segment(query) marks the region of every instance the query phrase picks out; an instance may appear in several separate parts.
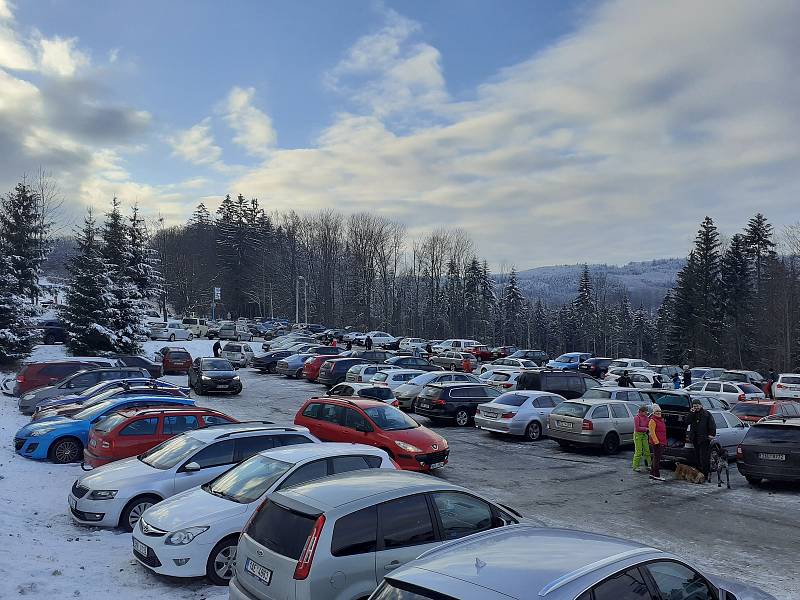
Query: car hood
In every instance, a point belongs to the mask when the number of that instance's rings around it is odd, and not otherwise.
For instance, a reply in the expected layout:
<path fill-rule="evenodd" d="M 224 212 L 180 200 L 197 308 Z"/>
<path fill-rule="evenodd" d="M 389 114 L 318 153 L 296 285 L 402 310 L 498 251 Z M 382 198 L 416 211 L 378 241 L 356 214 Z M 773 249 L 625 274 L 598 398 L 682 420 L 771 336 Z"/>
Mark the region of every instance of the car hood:
<path fill-rule="evenodd" d="M 50 429 L 74 424 L 78 421 L 59 416 L 53 416 L 37 421 L 29 423 L 18 430 L 16 437 L 29 437 L 34 431 L 46 429 Z"/>
<path fill-rule="evenodd" d="M 84 396 L 77 394 L 65 394 L 49 397 L 38 404 L 39 408 L 44 408 L 66 404 L 79 403 L 85 400 Z"/>
<path fill-rule="evenodd" d="M 36 402 L 43 400 L 52 398 L 58 396 L 64 392 L 55 386 L 46 386 L 37 389 L 33 392 L 29 392 L 32 396 L 33 401 Z"/>
<path fill-rule="evenodd" d="M 202 374 L 207 376 L 216 377 L 233 377 L 237 374 L 235 370 L 205 370 Z"/>
<path fill-rule="evenodd" d="M 117 489 L 130 488 L 137 489 L 141 487 L 141 483 L 148 481 L 156 474 L 162 474 L 168 472 L 157 469 L 145 464 L 135 457 L 118 461 L 93 469 L 90 473 L 79 479 L 80 483 L 91 489 Z"/>
<path fill-rule="evenodd" d="M 249 504 L 242 504 L 216 496 L 197 487 L 176 495 L 148 509 L 144 516 L 145 521 L 149 524 L 167 531 L 174 531 L 185 527 L 209 525 L 220 520 L 246 514 Z"/>
<path fill-rule="evenodd" d="M 777 600 L 774 596 L 753 586 L 717 576 L 712 575 L 708 577 L 715 585 L 725 590 L 734 594 L 738 600 Z"/>
<path fill-rule="evenodd" d="M 423 426 L 406 430 L 388 431 L 384 433 L 397 440 L 412 444 L 424 452 L 430 452 L 441 451 L 447 447 L 447 443 L 445 439 L 433 431 Z M 433 448 L 433 444 L 437 445 L 436 449 Z"/>
<path fill-rule="evenodd" d="M 422 390 L 423 386 L 414 384 L 405 383 L 398 386 L 395 390 L 395 394 L 406 395 L 418 394 Z"/>

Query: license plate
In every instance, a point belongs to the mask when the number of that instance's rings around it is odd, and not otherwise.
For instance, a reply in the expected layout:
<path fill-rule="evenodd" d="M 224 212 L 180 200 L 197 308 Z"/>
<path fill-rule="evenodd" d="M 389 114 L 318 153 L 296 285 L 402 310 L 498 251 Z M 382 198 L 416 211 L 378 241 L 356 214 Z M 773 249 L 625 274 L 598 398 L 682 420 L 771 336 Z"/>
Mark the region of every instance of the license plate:
<path fill-rule="evenodd" d="M 148 555 L 149 547 L 136 539 L 132 537 L 133 545 L 133 549 L 143 556 L 147 557 Z"/>
<path fill-rule="evenodd" d="M 421 408 L 430 408 L 430 404 L 422 402 L 419 402 L 418 405 Z"/>
<path fill-rule="evenodd" d="M 570 422 L 556 421 L 556 425 L 561 428 L 568 429 L 573 429 L 573 423 Z"/>
<path fill-rule="evenodd" d="M 268 585 L 271 583 L 272 571 L 248 558 L 245 567 L 246 571 Z"/>
<path fill-rule="evenodd" d="M 69 506 L 73 509 L 76 509 L 77 504 L 77 500 L 74 498 L 70 496 L 68 496 L 68 502 Z"/>
<path fill-rule="evenodd" d="M 786 459 L 785 454 L 763 453 L 759 453 L 759 459 L 766 460 L 785 461 Z"/>
<path fill-rule="evenodd" d="M 445 466 L 445 462 L 438 462 L 430 465 L 430 468 L 431 470 L 441 468 L 444 466 Z"/>
<path fill-rule="evenodd" d="M 498 417 L 500 415 L 497 413 L 487 412 L 483 414 L 488 418 L 492 418 L 493 419 Z"/>
<path fill-rule="evenodd" d="M 216 387 L 219 389 L 226 389 L 230 387 L 229 384 L 218 384 Z"/>

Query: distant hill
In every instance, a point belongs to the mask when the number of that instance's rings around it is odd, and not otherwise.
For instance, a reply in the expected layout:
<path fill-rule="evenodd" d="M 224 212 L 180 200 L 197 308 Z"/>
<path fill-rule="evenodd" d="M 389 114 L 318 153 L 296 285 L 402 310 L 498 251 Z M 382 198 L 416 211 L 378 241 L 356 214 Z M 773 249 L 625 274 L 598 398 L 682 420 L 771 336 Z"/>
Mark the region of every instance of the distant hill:
<path fill-rule="evenodd" d="M 615 290 L 627 289 L 632 305 L 637 306 L 641 302 L 647 310 L 656 310 L 666 293 L 673 287 L 677 273 L 685 263 L 685 259 L 670 258 L 643 262 L 632 262 L 622 266 L 616 266 L 601 264 L 588 266 L 593 278 L 605 279 L 610 295 Z M 583 264 L 540 267 L 518 272 L 520 286 L 528 297 L 541 300 L 549 304 L 563 304 L 576 296 L 578 282 Z"/>

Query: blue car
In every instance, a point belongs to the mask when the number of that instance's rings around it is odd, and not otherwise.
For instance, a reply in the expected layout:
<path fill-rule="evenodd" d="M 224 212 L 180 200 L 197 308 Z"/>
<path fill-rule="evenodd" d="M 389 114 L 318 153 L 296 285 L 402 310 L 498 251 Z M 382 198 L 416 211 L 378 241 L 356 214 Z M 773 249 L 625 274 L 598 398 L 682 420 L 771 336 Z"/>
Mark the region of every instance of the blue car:
<path fill-rule="evenodd" d="M 559 370 L 578 370 L 580 363 L 592 357 L 592 353 L 572 352 L 563 354 L 555 359 L 548 361 L 546 367 Z"/>
<path fill-rule="evenodd" d="M 34 421 L 37 413 L 50 409 L 69 404 L 82 405 L 89 400 L 112 390 L 123 390 L 132 388 L 153 387 L 160 389 L 178 389 L 189 396 L 190 388 L 183 386 L 179 386 L 170 382 L 146 378 L 131 378 L 129 379 L 104 381 L 93 386 L 78 394 L 68 394 L 47 399 L 37 404 L 34 413 Z"/>
<path fill-rule="evenodd" d="M 140 395 L 139 396 L 110 399 L 85 408 L 71 417 L 56 416 L 44 418 L 26 425 L 15 434 L 14 446 L 17 453 L 28 458 L 41 460 L 50 459 L 54 462 L 60 464 L 79 461 L 83 455 L 83 450 L 87 443 L 90 429 L 92 425 L 108 415 L 120 409 L 131 407 L 167 405 L 195 405 L 194 399 L 184 398 Z"/>

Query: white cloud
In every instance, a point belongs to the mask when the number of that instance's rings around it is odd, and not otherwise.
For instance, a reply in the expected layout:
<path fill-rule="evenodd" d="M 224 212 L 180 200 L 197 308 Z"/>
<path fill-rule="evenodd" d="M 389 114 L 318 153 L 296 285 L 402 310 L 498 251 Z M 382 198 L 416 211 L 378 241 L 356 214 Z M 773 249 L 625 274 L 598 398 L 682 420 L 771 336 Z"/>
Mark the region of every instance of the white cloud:
<path fill-rule="evenodd" d="M 35 62 L 29 49 L 24 42 L 18 35 L 15 29 L 15 22 L 11 4 L 5 0 L 0 0 L 0 68 L 16 70 L 33 70 L 35 67 Z"/>
<path fill-rule="evenodd" d="M 119 57 L 119 48 L 113 48 L 109 51 L 108 55 L 108 59 L 109 63 L 113 64 L 117 62 Z"/>
<path fill-rule="evenodd" d="M 57 36 L 51 39 L 43 38 L 39 39 L 41 69 L 45 74 L 68 78 L 74 76 L 79 69 L 88 66 L 89 58 L 85 53 L 76 48 L 78 38 L 61 38 Z"/>
<path fill-rule="evenodd" d="M 211 129 L 210 117 L 188 129 L 178 132 L 168 140 L 173 150 L 173 155 L 197 165 L 217 165 L 222 155 L 222 149 L 214 143 L 214 139 Z"/>
<path fill-rule="evenodd" d="M 244 149 L 248 154 L 259 157 L 264 157 L 268 156 L 276 142 L 276 135 L 270 117 L 253 105 L 255 94 L 254 88 L 242 88 L 237 86 L 232 88 L 226 99 L 223 109 L 224 119 L 235 132 L 233 141 Z"/>

